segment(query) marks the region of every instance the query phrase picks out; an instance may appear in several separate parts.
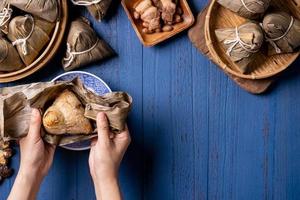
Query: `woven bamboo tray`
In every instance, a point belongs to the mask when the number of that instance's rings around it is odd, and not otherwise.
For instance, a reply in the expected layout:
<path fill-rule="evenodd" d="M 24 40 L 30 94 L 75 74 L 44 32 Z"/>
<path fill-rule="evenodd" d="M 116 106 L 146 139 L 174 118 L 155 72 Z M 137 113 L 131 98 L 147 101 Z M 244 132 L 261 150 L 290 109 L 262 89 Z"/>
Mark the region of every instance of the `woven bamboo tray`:
<path fill-rule="evenodd" d="M 207 15 L 205 21 L 205 38 L 207 46 L 212 57 L 215 60 L 216 64 L 229 73 L 240 78 L 249 79 L 263 79 L 271 77 L 281 72 L 287 68 L 291 64 L 296 60 L 300 53 L 298 52 L 290 54 L 286 54 L 271 56 L 267 56 L 263 53 L 259 52 L 257 57 L 254 61 L 250 66 L 250 74 L 243 74 L 238 70 L 238 66 L 233 62 L 229 58 L 226 54 L 224 48 L 220 42 L 218 42 L 215 34 L 215 30 L 219 28 L 223 28 L 234 27 L 239 26 L 247 21 L 247 20 L 239 16 L 227 9 L 217 3 L 217 0 L 213 0 L 208 8 Z M 289 1 L 273 0 L 273 4 L 280 7 L 281 9 L 288 10 L 295 16 L 300 19 L 299 0 Z"/>
<path fill-rule="evenodd" d="M 44 50 L 42 54 L 30 65 L 20 70 L 8 73 L 6 73 L 0 74 L 0 83 L 3 83 L 15 81 L 21 79 L 30 75 L 37 71 L 46 65 L 54 56 L 58 50 L 62 42 L 66 28 L 67 24 L 68 14 L 68 9 L 67 0 L 60 0 L 59 3 L 60 11 L 59 15 L 60 15 L 59 19 L 56 23 L 56 25 L 53 32 L 52 37 L 46 48 Z"/>

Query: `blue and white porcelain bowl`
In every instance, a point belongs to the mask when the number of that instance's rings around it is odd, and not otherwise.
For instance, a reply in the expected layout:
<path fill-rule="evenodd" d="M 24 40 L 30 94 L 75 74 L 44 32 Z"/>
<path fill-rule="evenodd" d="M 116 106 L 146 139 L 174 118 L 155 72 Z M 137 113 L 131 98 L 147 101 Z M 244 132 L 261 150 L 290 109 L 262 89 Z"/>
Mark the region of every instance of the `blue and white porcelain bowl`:
<path fill-rule="evenodd" d="M 58 76 L 51 81 L 68 81 L 72 80 L 77 77 L 79 77 L 87 89 L 88 89 L 100 95 L 101 95 L 112 92 L 108 85 L 100 78 L 90 73 L 81 71 L 74 71 L 70 72 L 67 72 Z M 86 140 L 88 141 L 83 141 L 63 146 L 61 147 L 70 150 L 76 151 L 80 151 L 90 149 L 90 140 Z"/>

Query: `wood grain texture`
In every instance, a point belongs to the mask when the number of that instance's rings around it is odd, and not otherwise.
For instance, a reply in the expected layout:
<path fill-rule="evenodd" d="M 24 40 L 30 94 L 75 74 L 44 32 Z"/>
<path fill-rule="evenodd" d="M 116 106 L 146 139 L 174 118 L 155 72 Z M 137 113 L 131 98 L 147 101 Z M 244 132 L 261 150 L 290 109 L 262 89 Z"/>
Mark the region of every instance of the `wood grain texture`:
<path fill-rule="evenodd" d="M 68 1 L 66 0 L 63 0 L 59 1 L 61 9 L 60 12 L 60 17 L 56 24 L 51 37 L 48 45 L 47 46 L 38 58 L 32 63 L 24 68 L 14 72 L 0 74 L 0 83 L 5 83 L 14 81 L 19 80 L 32 74 L 39 70 L 52 60 L 51 59 L 55 56 L 55 55 L 60 47 L 62 42 L 64 38 L 64 33 L 67 27 L 68 19 Z"/>
<path fill-rule="evenodd" d="M 207 13 L 208 7 L 206 7 L 202 9 L 202 11 L 198 14 L 197 19 L 197 20 L 194 26 L 188 31 L 189 38 L 193 44 L 200 52 L 206 56 L 215 63 L 216 63 L 215 59 L 213 59 L 208 48 L 206 44 L 205 37 L 205 33 L 204 29 L 205 19 Z M 272 78 L 256 80 L 240 78 L 236 76 L 232 75 L 224 70 L 223 70 L 225 74 L 226 74 L 237 84 L 242 88 L 247 91 L 254 94 L 260 94 L 266 92 L 267 90 L 276 79 L 278 77 L 272 77 Z"/>
<path fill-rule="evenodd" d="M 252 63 L 249 64 L 249 73 L 244 74 L 240 72 L 238 65 L 229 58 L 224 47 L 224 44 L 220 43 L 215 33 L 215 30 L 226 28 L 231 28 L 238 27 L 247 22 L 247 19 L 241 17 L 224 7 L 219 4 L 216 0 L 212 0 L 208 8 L 207 12 L 207 16 L 205 20 L 205 37 L 206 43 L 212 57 L 224 71 L 226 71 L 233 75 L 241 78 L 250 79 L 263 79 L 275 76 L 286 69 L 296 60 L 300 53 L 298 52 L 286 54 L 282 54 L 271 56 L 267 56 L 262 50 L 257 53 L 255 58 Z M 297 12 L 292 13 L 296 16 L 299 16 L 298 6 L 291 1 L 287 1 L 287 2 L 277 7 L 279 8 L 288 9 L 288 7 L 296 7 L 291 11 L 297 10 Z M 281 0 L 273 0 L 274 6 L 282 2 Z"/>
<path fill-rule="evenodd" d="M 144 48 L 137 37 L 121 6 L 116 3 L 112 8 L 115 14 L 101 24 L 94 21 L 92 23 L 96 30 L 119 54 L 113 59 L 82 69 L 100 76 L 115 90 L 125 90 L 132 94 L 134 101 L 134 108 L 130 115 L 129 123 L 133 140 L 122 164 L 120 174 L 120 180 L 125 200 L 183 200 L 219 199 L 224 200 L 256 199 L 297 200 L 300 195 L 300 122 L 300 113 L 299 92 L 300 88 L 299 61 L 285 74 L 268 94 L 257 96 L 248 93 L 241 89 L 204 56 L 200 54 L 189 41 L 186 32 L 154 48 Z M 88 152 L 73 152 L 58 148 L 52 169 L 42 185 L 38 200 L 89 200 L 95 198 L 87 164 Z M 50 80 L 63 72 L 60 62 L 62 54 L 60 53 L 49 65 L 34 75 L 12 84 L 28 83 L 35 81 Z M 0 200 L 5 200 L 13 183 L 14 177 L 0 185 Z M 208 3 L 203 0 L 190 0 L 189 3 L 195 14 Z M 17 153 L 12 162 L 13 168 L 18 169 L 19 163 L 19 154 Z M 79 8 L 72 8 L 72 14 L 76 15 Z M 85 15 L 92 19 L 85 10 Z M 8 85 L 3 83 L 1 87 Z"/>

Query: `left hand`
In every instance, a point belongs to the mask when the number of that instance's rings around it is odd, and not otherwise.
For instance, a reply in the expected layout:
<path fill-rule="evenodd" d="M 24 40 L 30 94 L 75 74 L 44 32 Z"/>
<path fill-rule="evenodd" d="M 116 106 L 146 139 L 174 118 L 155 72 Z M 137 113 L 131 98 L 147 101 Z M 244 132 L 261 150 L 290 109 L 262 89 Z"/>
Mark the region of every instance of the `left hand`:
<path fill-rule="evenodd" d="M 28 135 L 24 138 L 19 141 L 20 146 L 21 158 L 20 168 L 12 189 L 10 194 L 7 200 L 26 199 L 36 199 L 37 194 L 41 183 L 43 179 L 47 174 L 52 164 L 55 150 L 55 147 L 45 143 L 44 142 L 41 137 L 41 115 L 37 109 L 33 109 L 31 119 Z"/>
<path fill-rule="evenodd" d="M 52 164 L 55 150 L 55 146 L 53 146 L 44 142 L 41 137 L 41 117 L 40 113 L 37 109 L 33 109 L 31 119 L 29 131 L 27 136 L 20 140 L 21 161 L 19 173 L 26 176 L 28 178 L 34 177 L 42 180 L 47 174 Z"/>

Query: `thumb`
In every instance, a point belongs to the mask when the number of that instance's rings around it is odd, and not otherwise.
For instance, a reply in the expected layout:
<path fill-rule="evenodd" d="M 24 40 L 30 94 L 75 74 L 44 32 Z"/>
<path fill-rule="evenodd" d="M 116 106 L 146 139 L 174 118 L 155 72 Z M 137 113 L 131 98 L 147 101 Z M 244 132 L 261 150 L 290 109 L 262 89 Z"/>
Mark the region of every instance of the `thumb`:
<path fill-rule="evenodd" d="M 40 136 L 41 124 L 41 116 L 39 110 L 38 110 L 34 108 L 35 109 L 32 109 L 30 124 L 28 135 L 28 137 L 35 139 L 40 139 L 41 135 Z"/>
<path fill-rule="evenodd" d="M 105 113 L 101 112 L 97 114 L 97 121 L 98 137 L 98 142 L 104 142 L 106 143 L 110 142 L 110 130 L 108 121 Z"/>

